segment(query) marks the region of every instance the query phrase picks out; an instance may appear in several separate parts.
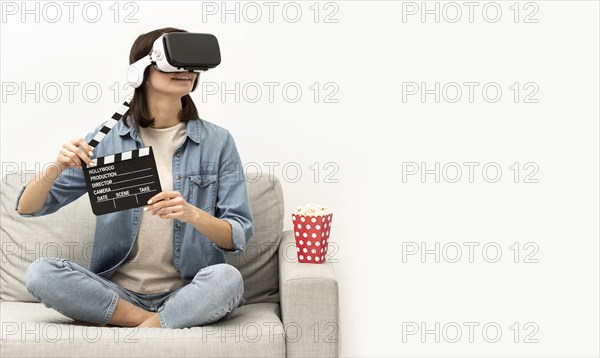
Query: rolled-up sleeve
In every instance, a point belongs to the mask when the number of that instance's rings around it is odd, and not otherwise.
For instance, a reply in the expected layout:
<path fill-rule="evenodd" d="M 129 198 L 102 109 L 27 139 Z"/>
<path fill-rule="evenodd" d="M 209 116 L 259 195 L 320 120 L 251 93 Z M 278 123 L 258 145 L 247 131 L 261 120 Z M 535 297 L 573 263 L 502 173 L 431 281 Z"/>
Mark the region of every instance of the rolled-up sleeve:
<path fill-rule="evenodd" d="M 240 254 L 254 234 L 253 225 L 253 219 L 247 191 L 246 180 L 243 171 L 243 166 L 234 140 L 230 132 L 227 130 L 227 140 L 222 152 L 219 164 L 219 171 L 218 188 L 216 208 L 217 217 L 227 222 L 231 225 L 232 237 L 234 248 L 230 250 L 220 247 L 213 241 L 213 246 L 224 253 Z"/>
<path fill-rule="evenodd" d="M 25 189 L 28 184 L 25 184 L 18 192 L 15 206 L 15 210 L 21 217 L 36 217 L 50 214 L 55 212 L 62 207 L 70 203 L 78 198 L 86 192 L 85 178 L 84 178 L 82 170 L 70 167 L 61 172 L 59 176 L 55 181 L 49 192 L 45 202 L 41 208 L 32 213 L 19 213 L 18 208 L 20 200 Z"/>
<path fill-rule="evenodd" d="M 18 212 L 18 208 L 21 197 L 26 188 L 27 184 L 24 184 L 20 189 L 17 194 L 17 197 L 15 205 L 15 210 L 20 216 L 25 217 L 35 217 L 44 215 L 50 209 L 53 204 L 53 196 L 49 195 L 48 196 L 46 200 L 46 201 L 41 208 L 36 211 L 32 213 L 22 213 Z"/>
<path fill-rule="evenodd" d="M 22 195 L 29 183 L 22 186 L 16 196 L 15 210 L 21 217 L 36 217 L 50 214 L 55 212 L 64 206 L 77 199 L 87 191 L 85 180 L 82 169 L 71 167 L 67 167 L 58 177 L 54 182 L 42 207 L 33 213 L 19 213 L 18 208 Z M 100 125 L 85 136 L 85 141 L 89 142 L 100 129 L 103 125 Z"/>

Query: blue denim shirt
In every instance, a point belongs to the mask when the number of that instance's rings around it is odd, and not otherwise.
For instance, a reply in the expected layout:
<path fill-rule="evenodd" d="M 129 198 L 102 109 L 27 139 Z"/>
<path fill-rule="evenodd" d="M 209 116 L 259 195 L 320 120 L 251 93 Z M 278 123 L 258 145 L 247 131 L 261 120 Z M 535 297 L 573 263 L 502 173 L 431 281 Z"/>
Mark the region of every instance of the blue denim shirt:
<path fill-rule="evenodd" d="M 242 163 L 233 138 L 229 131 L 213 123 L 198 118 L 188 121 L 184 142 L 175 151 L 172 161 L 173 191 L 179 191 L 187 202 L 231 224 L 234 249 L 228 250 L 220 247 L 188 223 L 173 220 L 173 262 L 183 280 L 191 281 L 200 269 L 214 264 L 226 262 L 225 252 L 240 254 L 254 233 L 252 212 L 249 203 Z M 95 238 L 88 270 L 108 279 L 132 251 L 140 224 L 142 207 L 96 216 Z M 25 217 L 33 217 L 51 214 L 87 193 L 83 170 L 70 167 L 63 171 L 54 183 L 42 208 L 32 214 L 19 214 Z M 128 127 L 120 120 L 94 150 L 94 157 L 100 157 L 144 147 L 136 125 L 127 115 Z M 88 143 L 101 128 L 102 124 L 84 137 Z M 16 210 L 27 183 L 17 193 Z"/>

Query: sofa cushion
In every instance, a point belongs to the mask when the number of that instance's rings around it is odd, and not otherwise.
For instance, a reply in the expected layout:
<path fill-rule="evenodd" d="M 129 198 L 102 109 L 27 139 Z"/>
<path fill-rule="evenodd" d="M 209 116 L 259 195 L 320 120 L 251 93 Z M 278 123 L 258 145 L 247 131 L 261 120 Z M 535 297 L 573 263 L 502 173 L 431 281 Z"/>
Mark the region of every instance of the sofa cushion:
<path fill-rule="evenodd" d="M 15 211 L 16 195 L 20 188 L 35 176 L 33 175 L 10 174 L 3 178 L 0 199 L 1 230 L 0 239 L 1 262 L 0 269 L 0 301 L 11 301 L 38 302 L 35 298 L 28 293 L 25 286 L 25 271 L 31 262 L 45 256 L 53 256 L 67 258 L 84 267 L 88 267 L 88 262 L 92 252 L 95 223 L 94 215 L 91 211 L 90 202 L 88 196 L 83 196 L 53 214 L 37 217 L 22 217 Z"/>
<path fill-rule="evenodd" d="M 95 222 L 95 217 L 91 210 L 88 196 L 84 195 L 55 213 L 39 217 L 22 217 L 15 211 L 16 195 L 20 188 L 33 178 L 34 173 L 22 177 L 20 173 L 6 175 L 3 179 L 0 195 L 1 234 L 0 239 L 1 260 L 0 269 L 0 301 L 38 302 L 27 291 L 24 283 L 26 267 L 36 259 L 45 256 L 57 256 L 69 259 L 87 268 L 92 251 Z M 247 244 L 245 250 L 239 255 L 226 254 L 227 261 L 241 271 L 244 280 L 246 304 L 264 302 L 279 303 L 277 250 L 283 229 L 283 211 L 284 205 L 281 185 L 277 178 L 256 173 L 247 173 L 247 181 L 248 194 L 254 221 L 254 235 Z"/>
<path fill-rule="evenodd" d="M 254 221 L 254 236 L 247 244 L 244 250 L 240 255 L 226 254 L 227 261 L 239 269 L 244 278 L 245 292 L 244 296 L 247 303 L 264 302 L 279 303 L 279 273 L 278 249 L 282 237 L 284 208 L 283 192 L 279 180 L 274 176 L 261 175 L 257 173 L 247 173 L 248 194 Z"/>
<path fill-rule="evenodd" d="M 247 304 L 235 310 L 227 320 L 217 322 L 207 326 L 178 329 L 104 327 L 72 324 L 73 320 L 39 303 L 7 302 L 0 302 L 0 309 L 2 356 L 19 357 L 122 357 L 133 356 L 154 357 L 177 356 L 212 357 L 237 357 L 241 356 L 264 357 L 285 357 L 285 339 L 283 326 L 279 318 L 279 305 L 271 303 Z"/>

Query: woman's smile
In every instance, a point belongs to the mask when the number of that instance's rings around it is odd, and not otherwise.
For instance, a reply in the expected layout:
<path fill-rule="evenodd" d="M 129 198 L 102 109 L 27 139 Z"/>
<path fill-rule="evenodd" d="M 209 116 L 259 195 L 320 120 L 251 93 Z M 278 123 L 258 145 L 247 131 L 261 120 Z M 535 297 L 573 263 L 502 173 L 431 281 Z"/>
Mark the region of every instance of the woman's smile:
<path fill-rule="evenodd" d="M 182 74 L 180 75 L 176 75 L 171 78 L 171 80 L 185 82 L 191 82 L 191 75 L 186 74 Z"/>

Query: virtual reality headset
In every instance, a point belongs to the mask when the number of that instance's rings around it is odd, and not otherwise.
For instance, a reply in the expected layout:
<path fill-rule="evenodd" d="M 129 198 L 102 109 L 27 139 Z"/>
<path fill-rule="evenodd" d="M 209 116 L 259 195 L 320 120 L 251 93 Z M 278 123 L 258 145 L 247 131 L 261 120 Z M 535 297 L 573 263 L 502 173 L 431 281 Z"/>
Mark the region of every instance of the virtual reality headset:
<path fill-rule="evenodd" d="M 194 91 L 198 81 L 200 72 L 206 71 L 219 65 L 221 61 L 220 50 L 218 42 L 215 36 L 211 34 L 182 32 L 172 32 L 164 34 L 154 42 L 152 50 L 150 54 L 131 64 L 127 72 L 127 81 L 132 87 L 137 88 L 142 84 L 144 77 L 144 71 L 149 65 L 154 65 L 157 70 L 163 72 L 194 72 L 198 73 L 192 89 Z"/>

